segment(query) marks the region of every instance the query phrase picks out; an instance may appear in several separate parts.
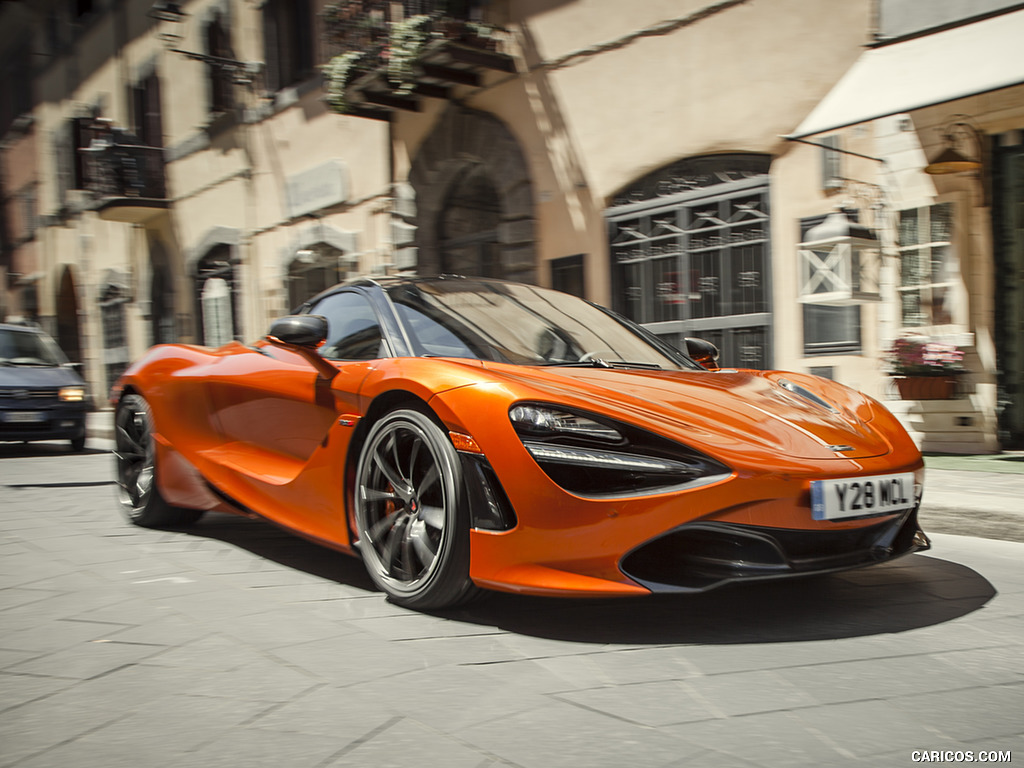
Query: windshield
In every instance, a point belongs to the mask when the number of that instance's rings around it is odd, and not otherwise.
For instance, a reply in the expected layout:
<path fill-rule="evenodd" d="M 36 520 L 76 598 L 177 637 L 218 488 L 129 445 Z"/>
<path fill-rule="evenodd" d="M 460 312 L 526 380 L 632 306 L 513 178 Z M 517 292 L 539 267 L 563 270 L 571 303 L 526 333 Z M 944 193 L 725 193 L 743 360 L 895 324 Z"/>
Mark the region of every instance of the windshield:
<path fill-rule="evenodd" d="M 67 362 L 63 354 L 53 340 L 40 333 L 11 329 L 0 329 L 0 365 L 11 366 L 59 366 Z"/>
<path fill-rule="evenodd" d="M 703 370 L 680 353 L 675 353 L 614 316 L 574 296 L 534 286 L 512 283 L 443 280 L 394 286 L 388 293 L 418 355 L 468 358 L 527 365 L 627 365 L 646 368 Z"/>

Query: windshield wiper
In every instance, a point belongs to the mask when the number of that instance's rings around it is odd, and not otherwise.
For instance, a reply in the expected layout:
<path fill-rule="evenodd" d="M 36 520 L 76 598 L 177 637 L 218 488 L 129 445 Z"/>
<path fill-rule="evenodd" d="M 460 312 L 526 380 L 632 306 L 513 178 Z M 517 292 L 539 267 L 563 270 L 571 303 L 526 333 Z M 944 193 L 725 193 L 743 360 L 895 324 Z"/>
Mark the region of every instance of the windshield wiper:
<path fill-rule="evenodd" d="M 659 364 L 651 363 L 613 360 L 607 360 L 600 358 L 593 358 L 583 361 L 569 361 L 544 363 L 544 367 L 583 367 L 606 368 L 632 368 L 646 370 L 661 370 L 662 368 Z"/>

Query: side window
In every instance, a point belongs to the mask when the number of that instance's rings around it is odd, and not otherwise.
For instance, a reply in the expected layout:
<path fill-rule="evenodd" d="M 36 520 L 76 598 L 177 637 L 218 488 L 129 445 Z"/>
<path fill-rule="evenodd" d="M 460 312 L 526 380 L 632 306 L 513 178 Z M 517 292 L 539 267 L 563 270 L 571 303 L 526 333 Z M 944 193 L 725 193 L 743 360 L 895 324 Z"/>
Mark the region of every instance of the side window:
<path fill-rule="evenodd" d="M 330 295 L 313 306 L 308 313 L 325 316 L 328 321 L 328 338 L 319 351 L 322 356 L 329 359 L 350 360 L 369 360 L 378 358 L 384 353 L 381 330 L 375 314 L 368 300 L 360 294 L 351 292 L 343 292 Z"/>

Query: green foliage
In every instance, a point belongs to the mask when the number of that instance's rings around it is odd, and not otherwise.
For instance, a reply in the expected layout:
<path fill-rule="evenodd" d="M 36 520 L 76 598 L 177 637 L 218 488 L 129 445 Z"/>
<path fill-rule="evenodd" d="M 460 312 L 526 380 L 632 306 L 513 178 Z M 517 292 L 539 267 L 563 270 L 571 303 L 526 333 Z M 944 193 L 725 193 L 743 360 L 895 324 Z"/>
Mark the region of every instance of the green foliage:
<path fill-rule="evenodd" d="M 388 52 L 388 80 L 397 87 L 398 93 L 407 92 L 412 88 L 415 76 L 414 66 L 429 41 L 434 38 L 432 17 L 427 15 L 417 15 L 391 24 Z"/>
<path fill-rule="evenodd" d="M 327 80 L 327 92 L 328 102 L 334 111 L 345 114 L 350 108 L 346 95 L 346 89 L 354 75 L 360 71 L 358 65 L 365 55 L 363 51 L 351 50 L 332 58 L 324 68 L 325 75 Z"/>

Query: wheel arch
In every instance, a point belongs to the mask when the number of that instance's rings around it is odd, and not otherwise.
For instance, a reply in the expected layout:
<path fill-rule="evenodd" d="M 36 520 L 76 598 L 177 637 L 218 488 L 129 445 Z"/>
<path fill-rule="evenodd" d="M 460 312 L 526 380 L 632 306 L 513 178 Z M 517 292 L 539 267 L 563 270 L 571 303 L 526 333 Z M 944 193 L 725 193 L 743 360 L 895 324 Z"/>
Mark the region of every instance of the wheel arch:
<path fill-rule="evenodd" d="M 358 534 L 355 518 L 354 500 L 355 478 L 358 461 L 369 432 L 375 423 L 387 413 L 400 408 L 409 408 L 420 411 L 432 419 L 447 433 L 447 429 L 436 412 L 432 409 L 424 399 L 408 389 L 391 389 L 378 394 L 370 403 L 356 427 L 348 446 L 344 470 L 344 494 L 345 516 L 350 542 L 356 543 Z"/>

